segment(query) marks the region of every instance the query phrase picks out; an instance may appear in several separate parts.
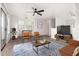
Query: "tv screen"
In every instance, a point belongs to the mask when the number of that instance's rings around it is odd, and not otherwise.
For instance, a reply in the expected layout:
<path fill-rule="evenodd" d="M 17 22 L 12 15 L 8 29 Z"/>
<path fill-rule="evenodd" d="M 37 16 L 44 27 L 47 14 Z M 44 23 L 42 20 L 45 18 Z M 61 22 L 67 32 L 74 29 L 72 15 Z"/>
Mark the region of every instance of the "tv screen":
<path fill-rule="evenodd" d="M 57 29 L 57 34 L 69 35 L 71 34 L 70 31 L 70 26 L 58 26 Z"/>

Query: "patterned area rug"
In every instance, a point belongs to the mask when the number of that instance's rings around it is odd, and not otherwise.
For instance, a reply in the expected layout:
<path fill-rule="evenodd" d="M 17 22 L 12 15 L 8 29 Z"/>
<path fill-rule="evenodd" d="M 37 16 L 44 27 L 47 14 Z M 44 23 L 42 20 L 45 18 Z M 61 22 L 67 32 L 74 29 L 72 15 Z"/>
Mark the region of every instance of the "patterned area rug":
<path fill-rule="evenodd" d="M 53 42 L 49 44 L 50 49 L 47 49 L 43 46 L 41 46 L 37 49 L 40 49 L 38 51 L 38 55 L 36 53 L 33 49 L 32 43 L 31 42 L 25 43 L 24 43 L 16 45 L 13 47 L 13 55 L 15 56 L 47 56 L 51 55 L 52 56 L 60 56 L 59 49 L 65 46 L 61 44 L 56 42 Z M 46 46 L 47 46 L 47 45 L 46 44 Z"/>

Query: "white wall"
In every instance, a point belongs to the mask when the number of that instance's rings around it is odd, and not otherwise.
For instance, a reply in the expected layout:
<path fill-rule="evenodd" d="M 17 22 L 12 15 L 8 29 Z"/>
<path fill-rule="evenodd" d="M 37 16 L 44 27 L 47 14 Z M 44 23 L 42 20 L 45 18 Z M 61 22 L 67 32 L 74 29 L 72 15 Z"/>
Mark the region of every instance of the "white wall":
<path fill-rule="evenodd" d="M 71 25 L 73 28 L 74 24 L 74 20 L 71 15 L 70 12 L 75 13 L 75 4 L 71 3 L 71 4 L 68 3 L 64 4 L 66 3 L 59 4 L 61 3 L 58 3 L 54 4 L 46 4 L 42 5 L 44 4 L 38 4 L 40 5 L 36 4 L 38 8 L 39 7 L 42 6 L 40 7 L 45 9 L 45 11 L 42 16 L 37 15 L 33 16 L 32 15 L 31 13 L 30 16 L 26 15 L 26 16 L 34 21 L 32 31 L 33 29 L 33 33 L 34 31 L 38 31 L 42 34 L 40 35 L 50 35 L 50 33 L 48 33 L 52 30 L 50 30 L 51 26 L 49 24 L 49 20 L 51 20 L 54 16 L 56 19 L 56 26 L 63 25 Z M 22 19 L 15 16 L 13 16 L 12 18 L 11 16 L 11 20 L 10 24 L 11 22 L 11 27 L 17 27 L 18 25 L 18 21 L 22 21 L 21 20 L 27 23 L 27 21 L 24 21 L 28 19 Z M 18 30 L 20 30 L 19 28 Z M 33 17 L 35 18 L 32 18 Z M 53 22 L 52 21 L 52 23 L 53 23 Z M 18 33 L 19 33 L 19 32 L 18 31 Z"/>
<path fill-rule="evenodd" d="M 16 28 L 17 34 L 18 36 L 22 34 L 22 30 L 28 30 L 33 28 L 30 27 L 27 27 L 27 25 L 30 24 L 29 26 L 32 24 L 33 26 L 33 19 L 24 19 L 11 15 L 10 14 L 11 19 L 10 23 L 11 25 L 10 26 L 10 30 L 12 28 Z"/>
<path fill-rule="evenodd" d="M 49 19 L 39 18 L 35 18 L 35 23 L 34 27 L 33 32 L 35 31 L 39 31 L 41 35 L 49 35 Z"/>
<path fill-rule="evenodd" d="M 76 19 L 75 22 L 75 26 L 73 30 L 73 34 L 74 40 L 78 40 L 79 42 L 79 4 L 75 4 L 76 8 L 76 17 L 75 15 Z"/>
<path fill-rule="evenodd" d="M 54 12 L 55 13 L 54 16 L 56 20 L 55 22 L 56 22 L 55 26 L 58 27 L 56 26 L 65 25 L 70 25 L 71 27 L 71 34 L 72 32 L 72 31 L 75 25 L 75 20 L 73 16 L 72 17 L 71 13 L 75 14 L 73 13 L 77 13 L 76 12 L 75 4 L 57 4 L 57 5 L 53 7 L 55 7 Z M 54 36 L 57 32 L 57 28 L 51 28 L 51 38 L 54 38 Z"/>
<path fill-rule="evenodd" d="M 22 27 L 24 28 L 19 28 L 19 25 L 21 27 L 21 25 L 25 25 L 27 28 L 27 26 L 29 22 L 32 26 L 31 30 L 32 28 L 32 32 L 39 31 L 41 35 L 49 35 L 49 21 L 48 23 L 49 20 L 48 19 L 38 18 L 33 18 L 33 16 L 30 20 L 29 18 L 27 19 L 22 19 L 15 16 L 11 16 L 11 18 L 10 25 L 11 23 L 10 28 L 11 28 L 15 27 L 17 30 L 17 34 L 20 35 L 21 35 L 22 30 L 30 30 L 28 29 L 30 28 L 26 29 L 28 28 L 24 29 L 26 28 Z"/>

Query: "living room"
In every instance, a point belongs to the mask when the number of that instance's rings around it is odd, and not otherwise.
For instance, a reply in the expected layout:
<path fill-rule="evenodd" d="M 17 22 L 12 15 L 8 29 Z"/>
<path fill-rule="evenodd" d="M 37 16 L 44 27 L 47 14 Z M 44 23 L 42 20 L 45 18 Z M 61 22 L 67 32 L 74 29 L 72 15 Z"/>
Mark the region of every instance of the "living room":
<path fill-rule="evenodd" d="M 79 29 L 78 31 L 79 27 L 79 4 L 77 3 L 1 3 L 0 5 L 0 9 L 1 17 L 0 15 L 1 20 L 1 24 L 0 28 L 2 29 L 1 32 L 2 33 L 1 40 L 2 38 L 1 45 L 1 51 L 2 49 L 1 54 L 3 56 L 44 56 L 42 55 L 47 56 L 70 56 L 78 54 L 79 55 Z M 38 45 L 31 41 L 36 41 L 37 44 L 38 40 L 36 39 L 46 39 L 43 41 L 47 41 L 44 44 Z M 24 32 L 29 32 L 29 36 L 28 36 L 29 38 L 24 40 L 25 36 L 24 37 L 22 36 L 26 33 Z M 65 49 L 64 48 L 67 46 L 70 46 L 68 47 L 68 48 Z M 71 46 L 68 45 L 70 44 L 72 43 L 72 45 Z M 76 46 L 72 46 L 74 44 L 76 44 Z M 34 35 L 36 32 L 37 36 Z M 76 52 L 75 52 L 77 48 L 78 51 Z M 33 46 L 34 48 L 36 50 L 33 50 Z M 69 48 L 70 47 L 71 47 L 71 51 Z M 63 49 L 64 49 L 66 52 L 63 51 Z M 69 49 L 69 50 L 66 50 L 68 49 Z M 74 43 L 75 42 L 77 43 Z M 72 49 L 73 51 L 72 50 L 71 52 Z"/>

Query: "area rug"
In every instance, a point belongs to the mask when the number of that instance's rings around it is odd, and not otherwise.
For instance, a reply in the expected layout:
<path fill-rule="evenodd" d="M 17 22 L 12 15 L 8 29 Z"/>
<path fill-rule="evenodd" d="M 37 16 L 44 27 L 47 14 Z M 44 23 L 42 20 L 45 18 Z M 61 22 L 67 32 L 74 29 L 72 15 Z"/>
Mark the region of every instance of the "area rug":
<path fill-rule="evenodd" d="M 54 42 L 50 43 L 50 47 L 49 45 L 50 49 L 47 49 L 43 46 L 41 46 L 37 49 L 39 49 L 38 52 L 38 54 L 36 54 L 36 53 L 33 49 L 32 43 L 30 42 L 26 43 L 22 43 L 14 46 L 13 49 L 13 56 L 49 56 L 50 53 L 52 57 L 53 56 L 60 56 L 59 49 L 65 46 L 56 42 Z M 47 46 L 47 45 L 46 44 L 46 46 Z"/>

